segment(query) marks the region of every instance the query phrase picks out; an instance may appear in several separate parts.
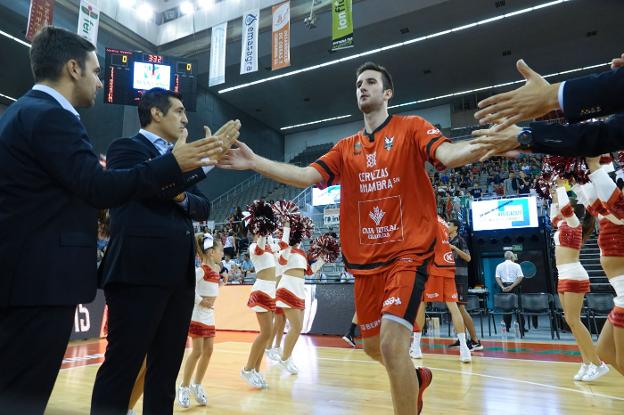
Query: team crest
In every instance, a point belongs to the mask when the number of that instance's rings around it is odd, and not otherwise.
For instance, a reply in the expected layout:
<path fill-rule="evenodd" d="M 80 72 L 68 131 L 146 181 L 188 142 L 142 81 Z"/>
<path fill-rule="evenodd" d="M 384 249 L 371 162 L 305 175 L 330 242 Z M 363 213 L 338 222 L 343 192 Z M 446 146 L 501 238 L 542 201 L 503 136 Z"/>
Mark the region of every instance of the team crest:
<path fill-rule="evenodd" d="M 390 151 L 392 149 L 394 142 L 394 137 L 387 137 L 387 135 L 384 139 L 384 148 L 388 151 Z"/>

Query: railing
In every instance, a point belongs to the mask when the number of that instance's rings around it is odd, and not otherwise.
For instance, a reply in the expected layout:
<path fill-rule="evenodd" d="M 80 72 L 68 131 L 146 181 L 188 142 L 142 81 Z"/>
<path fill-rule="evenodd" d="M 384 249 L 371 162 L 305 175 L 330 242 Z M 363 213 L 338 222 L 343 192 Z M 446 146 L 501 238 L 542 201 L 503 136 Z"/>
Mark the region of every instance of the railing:
<path fill-rule="evenodd" d="M 228 201 L 233 193 L 237 193 L 250 187 L 254 184 L 263 179 L 263 176 L 259 174 L 256 174 L 246 179 L 224 193 L 222 194 L 212 201 L 212 205 L 216 206 L 223 201 Z"/>

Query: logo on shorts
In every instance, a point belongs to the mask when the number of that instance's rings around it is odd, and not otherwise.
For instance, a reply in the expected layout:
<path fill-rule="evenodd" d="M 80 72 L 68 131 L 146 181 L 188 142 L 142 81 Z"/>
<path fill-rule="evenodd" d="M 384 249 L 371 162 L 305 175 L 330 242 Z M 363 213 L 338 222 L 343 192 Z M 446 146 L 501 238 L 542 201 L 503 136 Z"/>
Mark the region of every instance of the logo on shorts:
<path fill-rule="evenodd" d="M 367 168 L 372 168 L 376 166 L 376 152 L 366 156 L 367 158 Z"/>
<path fill-rule="evenodd" d="M 428 293 L 427 292 L 426 297 L 430 299 L 436 298 L 440 296 L 438 293 Z"/>
<path fill-rule="evenodd" d="M 386 307 L 394 305 L 401 305 L 402 303 L 400 298 L 396 297 L 391 297 L 384 301 L 383 306 Z"/>
<path fill-rule="evenodd" d="M 385 212 L 380 209 L 378 206 L 374 207 L 373 211 L 369 212 L 369 217 L 375 222 L 376 226 L 378 226 L 385 215 Z"/>
<path fill-rule="evenodd" d="M 427 132 L 428 135 L 434 135 L 438 134 L 437 135 L 441 134 L 439 129 L 435 128 L 431 129 L 430 128 Z"/>
<path fill-rule="evenodd" d="M 455 263 L 454 258 L 454 256 L 452 252 L 448 252 L 443 255 L 444 260 L 448 263 L 453 264 Z"/>
<path fill-rule="evenodd" d="M 454 293 L 451 297 L 451 298 L 455 299 L 459 298 L 458 297 L 457 293 Z"/>

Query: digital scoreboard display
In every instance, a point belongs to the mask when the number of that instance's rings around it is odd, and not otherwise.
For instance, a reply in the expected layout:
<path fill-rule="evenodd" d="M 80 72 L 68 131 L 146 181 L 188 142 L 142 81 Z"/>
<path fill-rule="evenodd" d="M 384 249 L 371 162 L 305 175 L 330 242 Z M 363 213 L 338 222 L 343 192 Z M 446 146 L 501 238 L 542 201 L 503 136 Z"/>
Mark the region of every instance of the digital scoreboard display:
<path fill-rule="evenodd" d="M 111 48 L 106 48 L 105 55 L 105 85 L 104 102 L 108 104 L 137 105 L 143 92 L 152 88 L 158 87 L 174 91 L 182 95 L 186 109 L 195 112 L 197 83 L 194 63 L 164 56 L 132 51 L 128 51 Z"/>
<path fill-rule="evenodd" d="M 521 228 L 535 227 L 539 227 L 538 217 L 537 198 L 534 196 L 505 199 L 499 199 L 475 201 L 472 202 L 472 214 L 473 230 L 478 231 Z"/>

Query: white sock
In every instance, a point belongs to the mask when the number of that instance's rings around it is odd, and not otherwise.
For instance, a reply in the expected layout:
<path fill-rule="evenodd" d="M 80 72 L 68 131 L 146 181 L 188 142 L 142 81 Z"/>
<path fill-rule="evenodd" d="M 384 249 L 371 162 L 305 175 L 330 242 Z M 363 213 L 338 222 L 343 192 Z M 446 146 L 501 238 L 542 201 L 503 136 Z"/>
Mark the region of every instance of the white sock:
<path fill-rule="evenodd" d="M 414 332 L 413 335 L 413 340 L 412 344 L 420 346 L 421 339 L 422 335 L 422 332 Z"/>
<path fill-rule="evenodd" d="M 458 333 L 457 336 L 460 343 L 460 347 L 467 347 L 466 336 L 466 334 L 464 333 Z"/>

